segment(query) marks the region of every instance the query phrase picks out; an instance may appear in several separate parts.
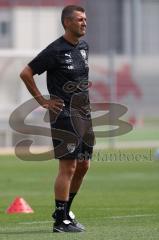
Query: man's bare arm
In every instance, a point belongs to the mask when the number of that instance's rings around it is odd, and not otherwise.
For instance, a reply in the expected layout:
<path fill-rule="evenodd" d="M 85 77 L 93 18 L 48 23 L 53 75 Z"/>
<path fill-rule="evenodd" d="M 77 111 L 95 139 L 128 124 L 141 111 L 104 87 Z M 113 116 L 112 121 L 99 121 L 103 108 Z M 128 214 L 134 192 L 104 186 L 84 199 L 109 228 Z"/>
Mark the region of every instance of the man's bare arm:
<path fill-rule="evenodd" d="M 52 111 L 57 113 L 58 112 L 61 110 L 64 104 L 62 103 L 64 103 L 62 99 L 60 99 L 48 100 L 43 97 L 41 93 L 37 87 L 33 76 L 34 76 L 32 69 L 28 66 L 26 66 L 22 71 L 20 74 L 20 78 L 22 79 L 26 86 L 28 90 L 31 94 L 36 100 L 39 104 L 45 108 L 52 110 Z"/>

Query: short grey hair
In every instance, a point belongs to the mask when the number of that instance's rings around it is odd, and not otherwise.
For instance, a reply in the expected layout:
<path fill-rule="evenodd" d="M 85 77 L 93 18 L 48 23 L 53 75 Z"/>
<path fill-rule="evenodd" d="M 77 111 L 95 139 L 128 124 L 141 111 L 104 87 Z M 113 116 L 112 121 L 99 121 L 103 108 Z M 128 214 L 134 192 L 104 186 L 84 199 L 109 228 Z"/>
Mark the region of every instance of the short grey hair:
<path fill-rule="evenodd" d="M 83 12 L 84 14 L 85 10 L 83 7 L 76 5 L 69 5 L 67 6 L 62 10 L 61 19 L 62 24 L 65 29 L 64 22 L 65 18 L 71 18 L 72 15 L 74 11 L 76 11 Z"/>

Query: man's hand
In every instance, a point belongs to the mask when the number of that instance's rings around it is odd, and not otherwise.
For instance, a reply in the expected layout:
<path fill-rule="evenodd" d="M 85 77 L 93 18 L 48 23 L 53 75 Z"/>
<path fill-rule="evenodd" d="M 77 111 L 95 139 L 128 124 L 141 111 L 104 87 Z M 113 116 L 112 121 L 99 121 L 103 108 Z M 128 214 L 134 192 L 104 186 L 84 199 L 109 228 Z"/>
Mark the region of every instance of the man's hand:
<path fill-rule="evenodd" d="M 48 109 L 57 114 L 61 111 L 62 111 L 63 106 L 65 106 L 64 103 L 64 101 L 63 100 L 59 98 L 54 98 L 56 99 L 51 99 L 47 100 L 45 99 L 41 104 L 44 108 Z"/>

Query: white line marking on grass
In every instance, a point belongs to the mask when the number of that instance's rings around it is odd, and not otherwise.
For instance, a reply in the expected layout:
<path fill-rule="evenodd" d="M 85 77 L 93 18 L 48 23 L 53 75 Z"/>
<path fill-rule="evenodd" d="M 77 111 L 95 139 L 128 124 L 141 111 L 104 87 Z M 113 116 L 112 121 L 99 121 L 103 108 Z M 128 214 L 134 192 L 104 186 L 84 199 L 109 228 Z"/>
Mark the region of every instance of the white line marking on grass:
<path fill-rule="evenodd" d="M 100 219 L 115 219 L 134 218 L 146 217 L 150 217 L 159 216 L 159 215 L 153 214 L 138 214 L 136 215 L 124 215 L 116 216 L 104 217 L 100 217 Z M 53 221 L 34 221 L 32 222 L 27 222 L 17 223 L 21 225 L 25 225 L 40 224 L 53 223 Z M 98 217 L 94 219 L 99 219 L 99 217 Z"/>
<path fill-rule="evenodd" d="M 21 225 L 25 225 L 38 224 L 42 224 L 49 223 L 53 223 L 53 221 L 35 221 L 31 222 L 25 222 L 17 223 Z"/>
<path fill-rule="evenodd" d="M 103 218 L 115 219 L 128 218 L 135 218 L 144 217 L 148 217 L 159 216 L 155 214 L 138 214 L 136 215 L 129 215 L 117 216 L 105 217 Z"/>

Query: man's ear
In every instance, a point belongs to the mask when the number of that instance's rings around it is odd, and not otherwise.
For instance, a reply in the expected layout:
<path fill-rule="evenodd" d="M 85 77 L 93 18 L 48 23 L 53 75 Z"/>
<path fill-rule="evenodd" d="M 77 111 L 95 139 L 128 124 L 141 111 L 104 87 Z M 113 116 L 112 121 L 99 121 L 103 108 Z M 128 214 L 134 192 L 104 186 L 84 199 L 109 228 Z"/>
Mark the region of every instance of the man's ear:
<path fill-rule="evenodd" d="M 64 25 L 65 29 L 69 27 L 70 23 L 71 20 L 69 18 L 65 18 L 64 21 Z"/>

